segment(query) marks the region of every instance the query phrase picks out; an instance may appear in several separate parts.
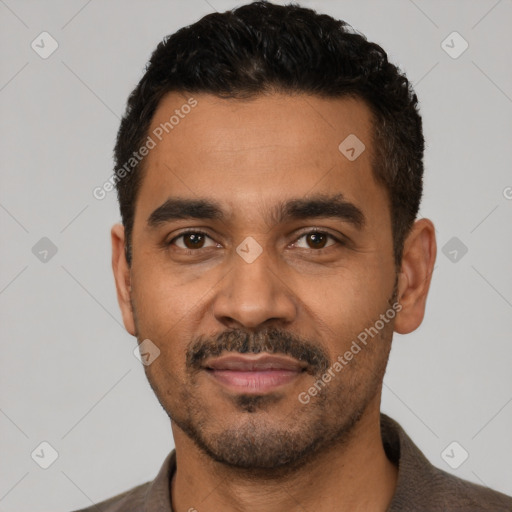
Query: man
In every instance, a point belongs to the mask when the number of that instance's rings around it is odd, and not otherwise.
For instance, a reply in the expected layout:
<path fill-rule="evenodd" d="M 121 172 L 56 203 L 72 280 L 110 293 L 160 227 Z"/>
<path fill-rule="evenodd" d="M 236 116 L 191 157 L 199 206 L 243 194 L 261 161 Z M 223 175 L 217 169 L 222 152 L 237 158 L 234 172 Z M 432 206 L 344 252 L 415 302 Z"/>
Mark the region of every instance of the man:
<path fill-rule="evenodd" d="M 343 23 L 305 8 L 256 2 L 230 12 L 209 15 L 164 40 L 153 53 L 145 75 L 130 96 L 115 147 L 116 169 L 112 181 L 116 184 L 123 223 L 112 227 L 113 262 L 118 298 L 127 331 L 138 338 L 147 378 L 170 420 L 176 448 L 167 457 L 156 479 L 85 510 L 166 512 L 205 511 L 435 511 L 512 510 L 512 498 L 455 477 L 432 466 L 395 421 L 380 412 L 382 383 L 394 333 L 411 333 L 422 323 L 436 252 L 435 230 L 429 219 L 416 220 L 422 192 L 424 138 L 415 95 L 406 78 L 388 60 L 385 52 Z"/>

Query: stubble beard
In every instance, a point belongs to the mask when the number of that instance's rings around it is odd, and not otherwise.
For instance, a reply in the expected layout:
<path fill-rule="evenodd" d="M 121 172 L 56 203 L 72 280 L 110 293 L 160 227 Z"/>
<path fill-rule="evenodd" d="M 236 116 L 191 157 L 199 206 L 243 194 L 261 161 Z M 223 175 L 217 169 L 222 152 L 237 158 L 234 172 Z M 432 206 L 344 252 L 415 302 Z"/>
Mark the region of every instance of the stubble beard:
<path fill-rule="evenodd" d="M 199 393 L 195 393 L 197 373 L 191 373 L 188 383 L 179 382 L 162 367 L 163 374 L 157 380 L 146 367 L 147 378 L 156 396 L 173 423 L 187 435 L 203 453 L 215 461 L 230 467 L 235 468 L 251 477 L 274 478 L 285 475 L 338 447 L 342 449 L 350 441 L 358 423 L 372 402 L 380 403 L 380 394 L 391 345 L 394 321 L 390 323 L 362 349 L 363 354 L 357 354 L 351 362 L 307 404 L 301 404 L 295 395 L 286 398 L 283 394 L 250 395 L 239 394 L 232 398 L 232 403 L 238 412 L 234 424 L 223 424 L 221 419 L 204 403 Z M 288 415 L 280 415 L 280 400 L 296 401 Z M 166 400 L 170 396 L 176 396 L 176 389 L 160 387 L 158 381 L 164 386 L 172 382 L 179 388 L 178 400 Z M 395 294 L 389 302 L 394 302 Z"/>
<path fill-rule="evenodd" d="M 341 448 L 349 442 L 357 424 L 366 411 L 370 403 L 376 399 L 380 404 L 380 391 L 387 361 L 387 357 L 367 376 L 368 380 L 362 377 L 354 388 L 347 383 L 354 380 L 350 376 L 342 381 L 340 376 L 335 377 L 318 395 L 307 404 L 301 404 L 295 394 L 287 399 L 297 401 L 289 415 L 280 415 L 279 397 L 272 395 L 261 396 L 239 395 L 232 401 L 239 413 L 235 425 L 218 423 L 202 402 L 187 390 L 181 393 L 180 403 L 190 405 L 186 414 L 178 408 L 168 408 L 170 418 L 204 453 L 217 462 L 242 470 L 248 470 L 254 476 L 274 478 L 291 472 L 337 447 Z"/>

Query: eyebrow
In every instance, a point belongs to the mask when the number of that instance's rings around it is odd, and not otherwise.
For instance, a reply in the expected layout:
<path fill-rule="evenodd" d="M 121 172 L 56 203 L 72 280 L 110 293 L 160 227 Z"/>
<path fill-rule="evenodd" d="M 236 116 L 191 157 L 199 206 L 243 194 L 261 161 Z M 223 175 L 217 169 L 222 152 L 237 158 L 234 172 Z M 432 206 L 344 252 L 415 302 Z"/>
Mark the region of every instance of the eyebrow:
<path fill-rule="evenodd" d="M 365 227 L 366 219 L 361 209 L 344 199 L 342 194 L 334 195 L 315 195 L 309 198 L 297 198 L 281 202 L 274 206 L 267 215 L 267 223 L 272 224 L 278 224 L 293 220 L 302 220 L 312 218 L 336 218 L 349 223 L 358 229 Z M 195 199 L 172 197 L 167 199 L 164 203 L 153 211 L 148 218 L 147 223 L 148 228 L 156 228 L 168 222 L 183 219 L 214 220 L 225 222 L 228 217 L 218 201 L 204 198 Z"/>

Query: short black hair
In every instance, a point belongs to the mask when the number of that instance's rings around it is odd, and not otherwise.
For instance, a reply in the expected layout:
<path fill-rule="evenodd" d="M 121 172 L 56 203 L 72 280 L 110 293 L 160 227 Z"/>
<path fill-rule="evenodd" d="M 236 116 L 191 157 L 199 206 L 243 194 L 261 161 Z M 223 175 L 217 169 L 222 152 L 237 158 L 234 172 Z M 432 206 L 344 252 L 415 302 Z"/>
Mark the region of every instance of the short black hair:
<path fill-rule="evenodd" d="M 303 93 L 326 98 L 354 97 L 363 100 L 372 113 L 374 157 L 372 163 L 373 176 L 387 189 L 391 215 L 395 264 L 400 267 L 404 241 L 418 213 L 422 190 L 424 141 L 417 97 L 404 73 L 388 61 L 387 54 L 378 44 L 370 42 L 347 23 L 296 4 L 282 6 L 263 1 L 256 1 L 223 13 L 212 13 L 164 38 L 153 52 L 142 78 L 129 97 L 125 114 L 121 121 L 114 152 L 116 169 L 125 168 L 133 154 L 145 143 L 152 119 L 161 99 L 169 92 L 208 93 L 227 99 L 249 99 L 261 95 L 279 92 L 292 94 Z M 131 242 L 137 195 L 142 180 L 144 159 L 137 161 L 132 158 L 132 168 L 115 181 L 122 220 L 125 230 L 125 254 L 130 265 L 132 255 Z"/>

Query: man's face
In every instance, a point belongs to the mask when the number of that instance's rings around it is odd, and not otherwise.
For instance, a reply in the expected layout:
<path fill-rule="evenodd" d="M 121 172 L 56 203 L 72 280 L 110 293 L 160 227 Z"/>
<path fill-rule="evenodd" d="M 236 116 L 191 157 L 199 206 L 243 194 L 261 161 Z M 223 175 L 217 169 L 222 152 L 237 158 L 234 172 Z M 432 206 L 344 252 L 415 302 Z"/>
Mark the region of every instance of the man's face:
<path fill-rule="evenodd" d="M 370 112 L 363 102 L 353 99 L 325 99 L 304 95 L 273 95 L 245 101 L 219 99 L 209 94 L 193 95 L 198 104 L 161 138 L 146 158 L 144 177 L 137 197 L 132 239 L 131 297 L 133 332 L 140 341 L 150 339 L 160 350 L 160 356 L 145 368 L 149 382 L 176 428 L 188 435 L 200 448 L 216 460 L 244 468 L 274 468 L 291 465 L 337 441 L 343 441 L 364 412 L 379 410 L 381 385 L 390 348 L 394 320 L 376 323 L 392 306 L 396 276 L 394 264 L 390 212 L 385 189 L 374 180 L 371 165 L 373 151 Z M 149 134 L 184 105 L 188 98 L 173 92 L 162 100 L 152 122 Z M 160 208 L 168 199 L 214 203 L 203 207 Z M 330 380 L 307 392 L 331 368 Z M 365 345 L 358 340 L 358 335 L 373 327 Z M 354 146 L 354 135 L 366 146 L 356 159 L 360 146 Z M 347 360 L 354 340 L 361 349 Z M 341 370 L 333 367 L 339 356 L 345 361 Z M 263 353 L 272 353 L 282 359 L 263 359 Z M 191 217 L 175 218 L 187 210 Z M 342 151 L 337 147 L 350 136 Z M 245 359 L 223 357 L 245 355 Z"/>

